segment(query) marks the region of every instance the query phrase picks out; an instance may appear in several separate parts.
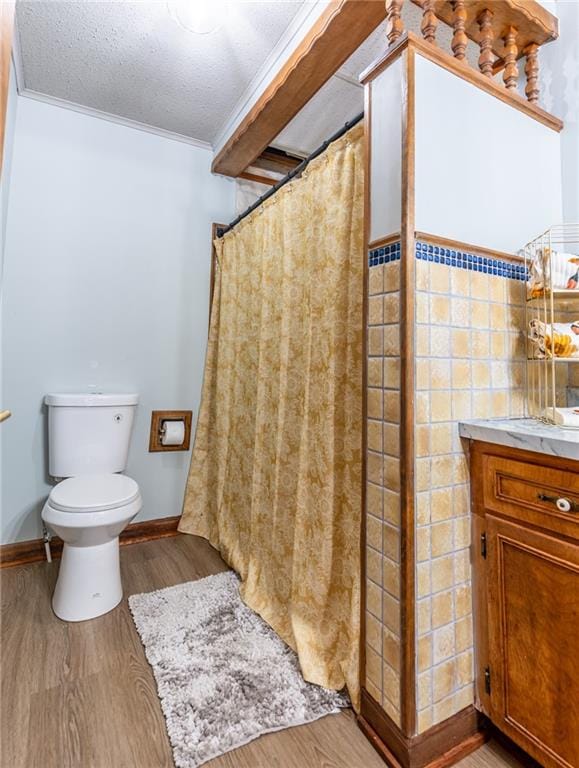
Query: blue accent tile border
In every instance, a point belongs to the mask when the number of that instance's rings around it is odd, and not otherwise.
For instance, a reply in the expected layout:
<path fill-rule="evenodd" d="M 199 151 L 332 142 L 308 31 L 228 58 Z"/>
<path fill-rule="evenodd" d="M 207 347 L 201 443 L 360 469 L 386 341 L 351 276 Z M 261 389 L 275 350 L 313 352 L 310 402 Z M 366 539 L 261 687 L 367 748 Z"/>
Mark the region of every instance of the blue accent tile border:
<path fill-rule="evenodd" d="M 370 267 L 395 261 L 400 260 L 401 254 L 401 242 L 398 241 L 369 251 L 368 257 Z"/>
<path fill-rule="evenodd" d="M 498 259 L 479 256 L 474 254 L 417 241 L 415 245 L 415 255 L 417 259 L 464 269 L 490 275 L 503 277 L 520 281 L 526 281 L 528 276 L 525 265 Z M 370 267 L 395 261 L 400 260 L 401 256 L 401 241 L 370 250 L 368 256 Z"/>
<path fill-rule="evenodd" d="M 417 259 L 450 266 L 521 281 L 527 280 L 527 273 L 525 265 L 493 258 L 479 256 L 471 253 L 459 251 L 418 241 L 415 249 Z"/>

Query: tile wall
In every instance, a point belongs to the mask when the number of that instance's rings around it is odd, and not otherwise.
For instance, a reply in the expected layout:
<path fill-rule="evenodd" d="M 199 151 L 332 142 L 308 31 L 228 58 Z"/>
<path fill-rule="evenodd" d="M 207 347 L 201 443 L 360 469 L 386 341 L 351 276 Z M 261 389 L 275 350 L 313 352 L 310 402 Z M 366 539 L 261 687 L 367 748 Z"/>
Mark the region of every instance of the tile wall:
<path fill-rule="evenodd" d="M 367 464 L 366 565 L 366 689 L 396 723 L 400 725 L 400 469 L 399 446 L 400 404 L 400 336 L 399 317 L 400 243 L 369 252 L 368 317 Z"/>
<path fill-rule="evenodd" d="M 419 733 L 473 703 L 473 634 L 470 551 L 470 497 L 467 453 L 457 431 L 461 419 L 524 415 L 525 342 L 524 337 L 524 274 L 521 266 L 461 253 L 417 242 L 416 254 L 415 333 L 415 451 L 416 527 L 417 723 Z"/>

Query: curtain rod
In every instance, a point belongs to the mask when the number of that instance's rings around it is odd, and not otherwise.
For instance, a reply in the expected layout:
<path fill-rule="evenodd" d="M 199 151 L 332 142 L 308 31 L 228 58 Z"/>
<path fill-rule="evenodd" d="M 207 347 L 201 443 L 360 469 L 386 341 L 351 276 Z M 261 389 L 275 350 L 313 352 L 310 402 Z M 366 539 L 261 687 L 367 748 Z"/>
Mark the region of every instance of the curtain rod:
<path fill-rule="evenodd" d="M 315 150 L 300 162 L 300 164 L 293 169 L 281 179 L 227 226 L 223 228 L 218 228 L 216 234 L 219 239 L 234 227 L 257 208 L 266 200 L 272 196 L 288 182 L 303 172 L 303 171 L 312 160 L 324 152 L 330 144 L 342 137 L 342 136 L 364 118 L 364 113 L 362 112 L 348 122 Z"/>

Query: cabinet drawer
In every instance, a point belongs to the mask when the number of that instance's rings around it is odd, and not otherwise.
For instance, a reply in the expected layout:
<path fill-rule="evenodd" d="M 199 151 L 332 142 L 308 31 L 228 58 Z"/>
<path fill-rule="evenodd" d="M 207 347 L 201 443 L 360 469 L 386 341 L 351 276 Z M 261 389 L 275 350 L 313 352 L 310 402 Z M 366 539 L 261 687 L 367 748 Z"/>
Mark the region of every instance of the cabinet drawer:
<path fill-rule="evenodd" d="M 515 460 L 500 456 L 486 455 L 484 462 L 483 491 L 485 508 L 519 520 L 525 521 L 572 538 L 579 538 L 579 473 Z M 568 511 L 564 510 L 566 506 L 570 507 Z"/>

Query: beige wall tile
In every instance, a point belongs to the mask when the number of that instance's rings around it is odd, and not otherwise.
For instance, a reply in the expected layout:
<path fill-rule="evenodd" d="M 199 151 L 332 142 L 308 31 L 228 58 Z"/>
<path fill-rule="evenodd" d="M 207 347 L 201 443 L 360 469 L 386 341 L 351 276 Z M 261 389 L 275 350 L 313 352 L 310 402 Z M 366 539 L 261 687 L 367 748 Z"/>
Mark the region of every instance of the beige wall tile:
<path fill-rule="evenodd" d="M 470 353 L 467 357 L 471 356 L 471 357 L 479 359 L 485 359 L 489 358 L 490 350 L 490 335 L 488 331 L 478 330 L 471 330 L 471 344 Z"/>
<path fill-rule="evenodd" d="M 430 354 L 430 340 L 429 327 L 426 325 L 416 326 L 415 343 L 415 353 L 417 357 L 428 357 Z"/>
<path fill-rule="evenodd" d="M 418 492 L 426 490 L 430 487 L 431 471 L 431 458 L 417 458 L 415 462 L 415 490 Z"/>
<path fill-rule="evenodd" d="M 472 384 L 474 389 L 488 389 L 490 386 L 490 363 L 487 361 L 476 360 L 472 362 Z"/>
<path fill-rule="evenodd" d="M 400 679 L 398 674 L 386 663 L 383 664 L 383 694 L 398 710 L 400 707 Z"/>
<path fill-rule="evenodd" d="M 431 598 L 428 597 L 423 599 L 417 600 L 417 615 L 416 613 L 417 629 L 418 635 L 420 636 L 431 631 Z"/>
<path fill-rule="evenodd" d="M 400 390 L 400 362 L 399 358 L 392 357 L 390 358 L 385 358 L 384 361 L 383 382 L 385 388 Z"/>
<path fill-rule="evenodd" d="M 399 391 L 385 391 L 383 394 L 383 416 L 385 421 L 392 422 L 398 424 L 400 421 L 400 395 Z"/>
<path fill-rule="evenodd" d="M 461 327 L 466 328 L 470 327 L 470 301 L 465 298 L 460 298 L 455 296 L 451 298 L 450 307 L 450 319 L 453 327 Z"/>
<path fill-rule="evenodd" d="M 394 723 L 400 727 L 401 722 L 401 718 L 400 711 L 390 702 L 386 696 L 382 696 L 382 707 L 386 713 L 391 719 Z"/>
<path fill-rule="evenodd" d="M 419 709 L 423 709 L 432 704 L 432 671 L 426 671 L 426 672 L 419 674 L 417 680 L 417 705 Z"/>
<path fill-rule="evenodd" d="M 389 293 L 384 295 L 383 311 L 384 323 L 398 323 L 400 314 L 400 298 L 399 293 L 395 292 L 393 293 Z"/>
<path fill-rule="evenodd" d="M 380 553 L 368 546 L 366 549 L 366 573 L 368 578 L 376 584 L 381 585 L 382 579 L 382 557 Z"/>
<path fill-rule="evenodd" d="M 368 449 L 373 451 L 382 452 L 382 432 L 383 424 L 381 421 L 373 420 L 367 420 L 367 445 Z"/>
<path fill-rule="evenodd" d="M 381 518 L 383 513 L 382 506 L 382 501 L 383 489 L 379 486 L 369 482 L 366 488 L 366 507 L 369 514 L 379 518 Z"/>
<path fill-rule="evenodd" d="M 381 454 L 369 452 L 368 450 L 367 455 L 367 477 L 369 481 L 379 485 L 382 483 L 382 474 L 383 458 Z"/>
<path fill-rule="evenodd" d="M 400 636 L 400 605 L 398 600 L 387 593 L 383 591 L 383 622 L 384 626 L 390 629 L 395 635 Z"/>
<path fill-rule="evenodd" d="M 430 420 L 430 397 L 429 392 L 417 392 L 415 395 L 415 410 L 416 422 L 420 424 L 423 423 L 428 423 Z"/>
<path fill-rule="evenodd" d="M 382 584 L 384 589 L 390 594 L 398 599 L 400 598 L 400 564 L 391 560 L 387 557 L 384 557 L 382 562 L 383 572 Z"/>
<path fill-rule="evenodd" d="M 506 299 L 506 286 L 507 282 L 512 282 L 497 276 L 489 276 L 489 297 L 492 302 L 503 303 Z"/>
<path fill-rule="evenodd" d="M 398 424 L 384 423 L 383 426 L 383 452 L 388 455 L 396 457 L 399 457 L 400 453 L 400 428 Z"/>
<path fill-rule="evenodd" d="M 473 654 L 470 650 L 465 653 L 458 656 L 456 660 L 456 685 L 460 687 L 467 685 L 472 682 L 474 678 L 473 658 Z"/>
<path fill-rule="evenodd" d="M 382 409 L 383 393 L 381 389 L 373 388 L 368 388 L 367 393 L 367 414 L 369 418 L 378 419 L 382 419 L 383 412 Z"/>
<path fill-rule="evenodd" d="M 388 357 L 400 357 L 400 326 L 397 324 L 390 324 L 383 327 L 383 342 L 384 346 L 383 351 L 384 355 Z"/>
<path fill-rule="evenodd" d="M 432 525 L 431 545 L 433 558 L 452 552 L 454 547 L 453 544 L 453 525 L 452 521 L 447 521 Z"/>
<path fill-rule="evenodd" d="M 366 608 L 371 613 L 380 621 L 382 617 L 382 589 L 369 579 L 366 579 Z"/>
<path fill-rule="evenodd" d="M 454 608 L 457 619 L 461 619 L 471 614 L 472 612 L 472 590 L 470 584 L 465 584 L 454 589 Z"/>
<path fill-rule="evenodd" d="M 430 326 L 430 352 L 433 357 L 442 357 L 446 358 L 450 356 L 451 352 L 451 340 L 450 329 L 443 326 L 439 327 L 435 326 Z"/>
<path fill-rule="evenodd" d="M 471 338 L 470 340 L 471 332 L 467 329 L 459 329 L 453 328 L 451 331 L 451 353 L 453 358 L 469 358 L 472 356 L 471 343 Z"/>
<path fill-rule="evenodd" d="M 381 553 L 382 551 L 382 533 L 383 527 L 382 520 L 379 518 L 368 514 L 366 517 L 366 544 Z M 378 581 L 376 578 L 374 581 Z"/>
<path fill-rule="evenodd" d="M 432 674 L 433 680 L 433 699 L 436 703 L 452 693 L 455 687 L 455 677 L 456 661 L 452 659 L 433 668 Z"/>
<path fill-rule="evenodd" d="M 430 455 L 430 425 L 418 425 L 415 429 L 415 456 L 421 457 Z"/>
<path fill-rule="evenodd" d="M 453 515 L 453 508 L 452 489 L 447 487 L 437 489 L 433 489 L 431 493 L 431 516 L 432 522 L 438 522 L 451 519 Z"/>
<path fill-rule="evenodd" d="M 452 490 L 452 498 L 454 517 L 461 517 L 470 513 L 470 487 L 466 484 L 455 486 Z"/>
<path fill-rule="evenodd" d="M 428 634 L 418 638 L 418 652 L 417 659 L 418 671 L 422 672 L 432 666 L 432 634 Z"/>
<path fill-rule="evenodd" d="M 452 416 L 451 405 L 451 393 L 447 390 L 432 390 L 430 400 L 431 408 L 431 422 L 450 421 Z"/>
<path fill-rule="evenodd" d="M 457 712 L 455 698 L 453 694 L 447 698 L 434 704 L 432 709 L 433 713 L 433 724 L 437 724 L 447 719 Z"/>
<path fill-rule="evenodd" d="M 437 592 L 450 589 L 453 585 L 453 556 L 445 556 L 432 561 L 431 565 L 432 587 L 432 592 Z"/>
<path fill-rule="evenodd" d="M 452 388 L 455 389 L 466 389 L 471 387 L 471 362 L 468 360 L 457 359 L 459 360 L 452 360 L 451 368 Z"/>
<path fill-rule="evenodd" d="M 418 733 L 422 733 L 427 730 L 431 727 L 433 723 L 432 714 L 432 708 L 428 707 L 419 712 L 418 711 L 417 721 L 417 725 Z"/>
<path fill-rule="evenodd" d="M 491 355 L 493 359 L 504 359 L 507 355 L 507 351 L 506 336 L 503 331 L 491 333 Z M 491 311 L 491 321 L 494 311 L 494 306 Z"/>
<path fill-rule="evenodd" d="M 450 291 L 450 267 L 442 264 L 430 263 L 430 284 L 429 288 L 431 292 L 448 294 Z"/>
<path fill-rule="evenodd" d="M 430 523 L 430 492 L 421 492 L 416 494 L 416 522 L 418 526 L 423 526 Z"/>
<path fill-rule="evenodd" d="M 430 323 L 440 325 L 448 325 L 450 321 L 450 301 L 448 296 L 430 294 Z M 428 322 L 428 320 L 424 320 L 423 322 Z"/>
<path fill-rule="evenodd" d="M 400 562 L 400 533 L 399 528 L 393 526 L 388 523 L 383 523 L 383 552 L 386 557 L 395 562 Z"/>
<path fill-rule="evenodd" d="M 431 488 L 439 488 L 448 486 L 453 484 L 455 475 L 454 474 L 454 455 L 448 455 L 444 456 L 434 456 L 431 460 Z"/>
<path fill-rule="evenodd" d="M 387 628 L 383 628 L 382 637 L 382 654 L 383 658 L 390 666 L 393 670 L 399 673 L 400 669 L 400 639 Z"/>
<path fill-rule="evenodd" d="M 470 546 L 470 536 L 471 522 L 468 517 L 464 517 L 455 519 L 454 526 L 454 549 L 461 549 Z"/>
<path fill-rule="evenodd" d="M 454 268 L 450 270 L 451 288 L 451 294 L 467 298 L 470 294 L 470 273 L 466 270 L 459 268 Z"/>
<path fill-rule="evenodd" d="M 416 322 L 422 324 L 428 324 L 430 321 L 430 307 L 429 296 L 430 294 L 422 292 L 417 292 L 415 296 L 415 302 Z M 417 328 L 417 336 L 419 332 Z"/>
<path fill-rule="evenodd" d="M 399 529 L 400 525 L 400 497 L 399 493 L 384 489 L 383 494 L 383 517 L 386 522 Z"/>
<path fill-rule="evenodd" d="M 474 418 L 480 418 L 489 417 L 491 414 L 491 401 L 490 392 L 481 389 L 480 391 L 473 393 L 472 404 L 472 414 Z"/>
<path fill-rule="evenodd" d="M 457 585 L 470 580 L 471 576 L 470 556 L 469 549 L 464 549 L 454 554 L 453 559 L 454 580 L 454 584 Z"/>
<path fill-rule="evenodd" d="M 447 625 L 433 630 L 433 662 L 435 665 L 454 656 L 455 650 L 455 646 L 454 627 L 452 623 Z M 433 623 L 434 621 L 434 600 L 433 602 Z"/>
<path fill-rule="evenodd" d="M 382 296 L 370 296 L 368 300 L 368 323 L 371 325 L 380 325 L 383 321 L 383 301 Z"/>
<path fill-rule="evenodd" d="M 470 288 L 470 294 L 472 298 L 483 300 L 487 302 L 489 298 L 489 276 L 483 273 L 473 272 L 471 273 Z"/>
<path fill-rule="evenodd" d="M 471 300 L 471 327 L 478 329 L 488 329 L 490 326 L 490 321 L 489 304 L 485 301 L 479 301 Z M 473 287 L 471 282 L 471 292 Z"/>
<path fill-rule="evenodd" d="M 432 359 L 430 362 L 430 389 L 449 389 L 451 384 L 451 367 L 450 360 L 446 359 Z"/>
<path fill-rule="evenodd" d="M 400 491 L 400 462 L 398 458 L 390 456 L 384 456 L 383 461 L 383 481 L 384 487 L 394 491 Z"/>
<path fill-rule="evenodd" d="M 383 264 L 378 266 L 372 267 L 369 270 L 369 295 L 379 294 L 383 292 Z"/>
<path fill-rule="evenodd" d="M 369 387 L 382 387 L 382 379 L 383 361 L 379 356 L 378 358 L 368 358 L 367 376 L 368 382 L 367 381 Z"/>
<path fill-rule="evenodd" d="M 472 413 L 472 390 L 460 390 L 452 392 L 452 401 L 451 405 L 452 411 L 452 416 L 453 420 L 458 421 L 470 418 Z"/>
<path fill-rule="evenodd" d="M 381 623 L 370 613 L 366 610 L 365 617 L 365 633 L 366 641 L 375 651 L 379 653 L 381 649 L 382 629 Z"/>
<path fill-rule="evenodd" d="M 382 661 L 380 656 L 373 648 L 366 644 L 366 679 L 371 681 L 374 686 L 380 691 L 382 687 Z"/>
<path fill-rule="evenodd" d="M 400 284 L 400 262 L 396 261 L 384 265 L 384 292 L 386 293 L 399 290 Z"/>
<path fill-rule="evenodd" d="M 457 653 L 472 647 L 473 643 L 473 633 L 472 616 L 469 615 L 462 619 L 457 620 L 455 626 L 455 647 Z"/>
<path fill-rule="evenodd" d="M 448 423 L 439 423 L 437 424 L 433 424 L 430 429 L 430 449 L 432 455 L 446 454 L 452 451 L 453 440 L 452 437 L 455 426 Z"/>
<path fill-rule="evenodd" d="M 451 590 L 435 594 L 432 598 L 432 625 L 435 629 L 443 626 L 453 621 L 453 595 Z"/>
<path fill-rule="evenodd" d="M 416 574 L 417 578 L 416 587 L 416 594 L 418 599 L 426 596 L 431 593 L 431 565 L 430 560 L 426 562 L 419 562 L 416 567 Z"/>
<path fill-rule="evenodd" d="M 429 264 L 418 259 L 415 264 L 416 274 L 415 272 L 416 288 L 419 291 L 426 291 L 430 290 L 430 273 Z"/>
<path fill-rule="evenodd" d="M 374 700 L 379 706 L 382 699 L 382 695 L 380 690 L 371 682 L 367 677 L 365 681 L 365 686 L 366 690 Z"/>
<path fill-rule="evenodd" d="M 368 328 L 368 354 L 372 356 L 381 356 L 383 349 L 383 329 L 379 326 L 373 326 Z"/>
<path fill-rule="evenodd" d="M 428 390 L 430 387 L 430 360 L 418 359 L 415 364 L 416 366 L 416 380 L 415 384 L 417 390 Z"/>
<path fill-rule="evenodd" d="M 428 526 L 418 527 L 416 531 L 416 550 L 417 562 L 429 561 L 431 556 L 430 553 L 430 527 Z"/>

